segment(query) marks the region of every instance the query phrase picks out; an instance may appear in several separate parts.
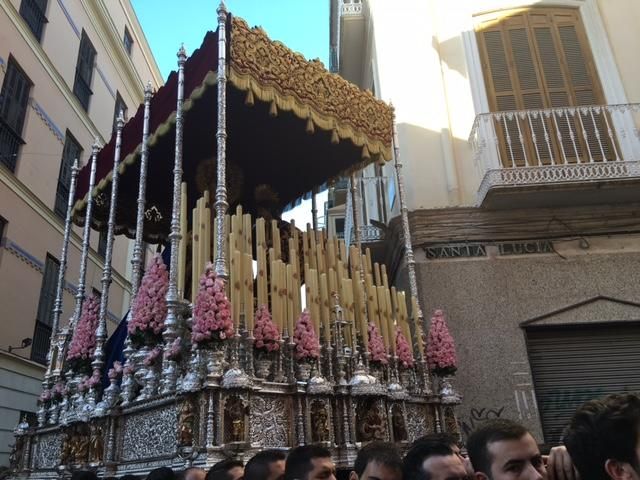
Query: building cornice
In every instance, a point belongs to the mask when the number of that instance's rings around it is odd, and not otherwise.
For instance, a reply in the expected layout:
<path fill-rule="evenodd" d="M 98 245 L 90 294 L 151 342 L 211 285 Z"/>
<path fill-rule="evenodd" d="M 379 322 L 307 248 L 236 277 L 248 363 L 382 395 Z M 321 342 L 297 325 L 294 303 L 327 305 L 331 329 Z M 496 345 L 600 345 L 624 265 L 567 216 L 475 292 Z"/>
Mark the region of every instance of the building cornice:
<path fill-rule="evenodd" d="M 64 226 L 59 218 L 39 198 L 34 195 L 32 191 L 5 167 L 0 164 L 0 182 L 5 185 L 24 202 L 28 205 L 49 225 L 62 237 L 64 232 Z M 130 292 L 131 288 L 130 282 L 125 279 L 120 273 L 114 270 L 112 278 L 114 283 L 127 292 Z M 70 237 L 70 243 L 80 252 L 82 248 L 82 240 L 80 236 L 72 230 Z M 89 260 L 100 268 L 103 264 L 103 260 L 92 248 L 89 252 Z"/>
<path fill-rule="evenodd" d="M 130 0 L 119 0 L 121 6 L 125 14 L 128 24 L 133 29 L 130 32 L 134 38 L 134 41 L 141 50 L 144 59 L 154 79 L 144 79 L 145 85 L 148 80 L 151 80 L 158 87 L 164 84 L 164 78 L 159 68 L 137 16 L 131 4 Z"/>
<path fill-rule="evenodd" d="M 120 78 L 125 89 L 129 97 L 139 104 L 143 101 L 143 96 L 144 82 L 136 70 L 132 60 L 126 52 L 122 41 L 118 35 L 118 31 L 104 4 L 99 0 L 80 0 L 90 22 L 97 34 L 101 44 L 104 48 L 113 66 L 116 73 Z"/>
<path fill-rule="evenodd" d="M 92 138 L 98 138 L 101 143 L 105 143 L 104 139 L 95 125 L 84 110 L 75 96 L 63 78 L 57 70 L 40 44 L 35 39 L 17 10 L 11 2 L 5 1 L 1 1 L 0 6 L 23 38 L 23 39 L 40 63 L 44 69 L 76 115 L 87 130 Z"/>

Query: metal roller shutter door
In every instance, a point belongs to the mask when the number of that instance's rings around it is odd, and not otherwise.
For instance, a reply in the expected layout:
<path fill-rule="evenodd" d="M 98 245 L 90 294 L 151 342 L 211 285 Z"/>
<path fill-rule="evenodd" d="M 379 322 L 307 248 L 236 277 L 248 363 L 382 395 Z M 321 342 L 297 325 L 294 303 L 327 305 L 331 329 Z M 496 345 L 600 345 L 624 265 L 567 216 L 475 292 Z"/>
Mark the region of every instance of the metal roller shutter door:
<path fill-rule="evenodd" d="M 584 325 L 568 327 L 540 327 L 527 329 L 527 346 L 541 420 L 546 444 L 555 444 L 560 443 L 563 431 L 577 407 L 589 399 L 598 398 L 612 393 L 633 392 L 640 391 L 640 324 L 613 324 L 609 323 L 605 325 Z"/>

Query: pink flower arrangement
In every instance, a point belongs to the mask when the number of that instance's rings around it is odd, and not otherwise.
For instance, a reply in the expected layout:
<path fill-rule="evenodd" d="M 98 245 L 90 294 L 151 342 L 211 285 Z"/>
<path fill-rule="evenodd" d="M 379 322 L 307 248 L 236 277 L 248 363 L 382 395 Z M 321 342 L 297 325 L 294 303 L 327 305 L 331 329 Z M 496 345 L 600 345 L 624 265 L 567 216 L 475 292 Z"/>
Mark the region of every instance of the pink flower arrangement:
<path fill-rule="evenodd" d="M 368 326 L 368 348 L 371 355 L 371 361 L 386 365 L 388 362 L 388 358 L 386 348 L 385 348 L 383 339 L 376 325 L 371 321 Z"/>
<path fill-rule="evenodd" d="M 167 312 L 166 296 L 168 288 L 168 272 L 160 254 L 155 254 L 153 259 L 142 280 L 139 290 L 132 307 L 132 316 L 128 326 L 128 331 L 135 346 L 158 344 L 160 338 Z"/>
<path fill-rule="evenodd" d="M 437 375 L 442 376 L 452 375 L 457 371 L 457 360 L 454 341 L 450 333 L 444 317 L 443 310 L 435 310 L 430 325 L 428 336 L 428 342 L 426 354 L 428 366 L 431 371 Z"/>
<path fill-rule="evenodd" d="M 52 390 L 53 399 L 60 400 L 67 394 L 67 389 L 65 385 L 61 382 L 57 382 L 54 386 Z"/>
<path fill-rule="evenodd" d="M 131 375 L 134 373 L 135 369 L 132 363 L 126 363 L 126 364 L 123 369 L 123 375 Z"/>
<path fill-rule="evenodd" d="M 396 328 L 396 351 L 398 359 L 400 366 L 406 369 L 414 367 L 414 358 L 412 349 L 408 342 L 406 338 L 403 334 L 400 328 Z"/>
<path fill-rule="evenodd" d="M 160 356 L 161 350 L 159 347 L 155 347 L 157 348 L 152 349 L 149 353 L 143 360 L 143 364 L 146 366 L 150 366 L 154 365 L 157 360 Z"/>
<path fill-rule="evenodd" d="M 40 402 L 44 403 L 50 401 L 52 397 L 52 393 L 50 389 L 44 389 L 39 398 Z"/>
<path fill-rule="evenodd" d="M 180 337 L 177 337 L 171 345 L 171 346 L 168 350 L 164 352 L 164 357 L 168 360 L 177 360 L 181 357 L 182 351 L 182 341 Z"/>
<path fill-rule="evenodd" d="M 120 361 L 115 361 L 112 368 L 108 370 L 108 378 L 111 380 L 115 380 L 119 378 L 123 372 L 123 366 Z"/>
<path fill-rule="evenodd" d="M 84 371 L 88 372 L 90 368 L 90 362 L 95 349 L 96 340 L 95 335 L 98 322 L 100 304 L 98 296 L 91 295 L 84 301 L 81 315 L 74 333 L 67 355 L 67 359 L 70 363 L 71 369 L 76 372 Z"/>
<path fill-rule="evenodd" d="M 280 337 L 280 333 L 277 327 L 274 323 L 271 315 L 266 305 L 261 305 L 256 312 L 255 317 L 255 325 L 253 333 L 255 340 L 254 346 L 257 349 L 268 353 L 278 351 L 280 347 L 279 343 Z"/>
<path fill-rule="evenodd" d="M 231 318 L 230 303 L 226 295 L 224 281 L 216 277 L 212 263 L 208 263 L 203 274 L 200 279 L 200 287 L 194 304 L 193 315 L 192 342 L 201 345 L 217 340 L 224 340 L 232 337 L 234 333 L 234 326 Z"/>
<path fill-rule="evenodd" d="M 78 386 L 78 392 L 84 392 L 93 387 L 97 386 L 100 382 L 100 374 L 94 374 L 90 376 L 84 376 Z"/>
<path fill-rule="evenodd" d="M 320 345 L 314 328 L 311 321 L 309 312 L 305 309 L 300 315 L 296 323 L 293 334 L 293 340 L 296 346 L 294 355 L 297 360 L 311 361 L 319 358 L 320 352 Z"/>

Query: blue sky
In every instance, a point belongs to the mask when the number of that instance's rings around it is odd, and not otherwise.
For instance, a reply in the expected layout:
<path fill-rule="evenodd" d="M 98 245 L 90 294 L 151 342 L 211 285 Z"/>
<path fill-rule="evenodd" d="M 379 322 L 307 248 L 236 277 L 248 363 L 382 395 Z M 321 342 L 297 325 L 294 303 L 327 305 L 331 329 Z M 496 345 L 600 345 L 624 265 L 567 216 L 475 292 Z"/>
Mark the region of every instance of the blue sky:
<path fill-rule="evenodd" d="M 329 0 L 227 0 L 226 4 L 229 11 L 234 15 L 244 18 L 250 26 L 259 25 L 267 32 L 271 39 L 280 41 L 309 59 L 319 58 L 328 69 L 329 45 Z M 165 79 L 176 66 L 176 53 L 181 43 L 185 45 L 188 55 L 200 46 L 206 32 L 217 28 L 216 8 L 219 2 L 214 0 L 131 0 L 157 63 Z M 306 200 L 299 206 L 283 215 L 284 220 L 295 219 L 297 225 L 302 227 L 311 221 L 311 200 Z M 328 197 L 326 191 L 319 194 L 317 199 L 318 203 L 319 217 L 324 214 L 324 203 Z"/>
<path fill-rule="evenodd" d="M 319 58 L 328 69 L 329 35 L 329 0 L 227 0 L 226 5 L 230 12 L 245 19 L 250 26 L 259 25 L 263 27 L 272 39 L 282 41 L 290 48 L 301 53 L 309 59 Z M 176 52 L 182 42 L 189 53 L 199 47 L 206 32 L 217 28 L 216 11 L 219 2 L 215 0 L 132 0 L 133 6 L 165 80 L 171 70 L 176 68 Z"/>

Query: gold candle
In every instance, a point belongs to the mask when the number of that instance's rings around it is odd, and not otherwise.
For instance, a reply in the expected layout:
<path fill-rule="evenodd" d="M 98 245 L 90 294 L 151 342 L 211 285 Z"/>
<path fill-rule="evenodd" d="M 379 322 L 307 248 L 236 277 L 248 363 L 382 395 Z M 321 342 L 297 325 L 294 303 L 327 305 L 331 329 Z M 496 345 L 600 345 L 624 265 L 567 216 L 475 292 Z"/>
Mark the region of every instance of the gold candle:
<path fill-rule="evenodd" d="M 296 283 L 294 277 L 294 271 L 293 266 L 289 264 L 290 265 L 286 265 L 286 275 L 287 283 L 286 281 L 288 296 L 288 313 L 287 317 L 288 321 L 287 326 L 287 330 L 290 337 L 293 333 L 295 320 L 296 320 L 296 298 L 299 294 L 296 290 Z"/>
<path fill-rule="evenodd" d="M 279 328 L 283 327 L 282 326 L 282 320 L 281 315 L 279 309 L 280 307 L 278 293 L 279 271 L 276 260 L 272 260 L 270 264 L 270 283 L 271 309 L 272 317 Z"/>
<path fill-rule="evenodd" d="M 192 294 L 191 292 L 192 301 L 195 301 L 199 287 L 199 273 L 200 269 L 199 252 L 199 227 L 198 229 L 199 209 L 197 205 L 192 212 Z"/>
<path fill-rule="evenodd" d="M 320 276 L 320 302 L 321 316 L 323 324 L 324 334 L 324 339 L 327 344 L 331 342 L 330 317 L 330 305 L 328 288 L 327 281 L 327 274 L 323 272 Z"/>
<path fill-rule="evenodd" d="M 253 269 L 253 260 L 251 254 L 246 253 L 243 255 L 244 259 L 243 267 L 244 285 L 244 295 L 245 299 L 244 304 L 245 320 L 249 331 L 253 333 L 254 323 L 254 292 Z"/>
<path fill-rule="evenodd" d="M 276 258 L 277 259 L 281 259 L 281 248 L 280 233 L 278 227 L 277 221 L 272 219 L 271 223 L 272 235 L 272 245 Z"/>

